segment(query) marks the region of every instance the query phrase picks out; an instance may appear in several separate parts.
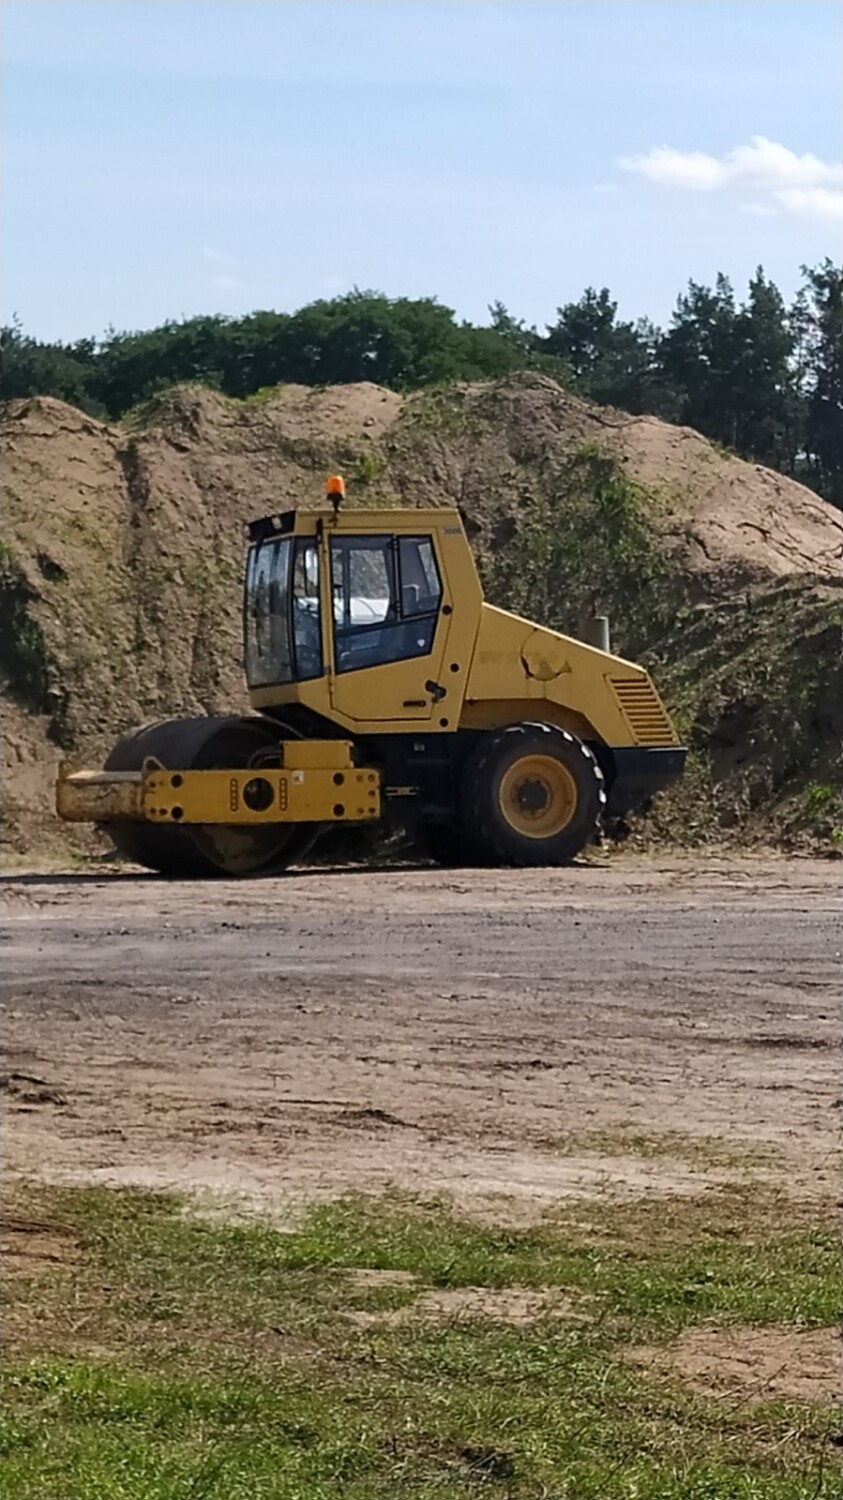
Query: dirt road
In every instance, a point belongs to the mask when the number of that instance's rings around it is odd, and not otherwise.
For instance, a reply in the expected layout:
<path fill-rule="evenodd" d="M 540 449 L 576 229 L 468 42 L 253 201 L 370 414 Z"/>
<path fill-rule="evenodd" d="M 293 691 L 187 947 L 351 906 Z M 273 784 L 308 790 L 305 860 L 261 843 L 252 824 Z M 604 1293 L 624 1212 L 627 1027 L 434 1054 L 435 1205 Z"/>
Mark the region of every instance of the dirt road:
<path fill-rule="evenodd" d="M 259 883 L 170 883 L 139 874 L 6 875 L 4 1020 L 7 1172 L 59 1180 L 187 1186 L 284 1212 L 304 1198 L 358 1188 L 452 1193 L 465 1209 L 524 1219 L 568 1196 L 698 1193 L 736 1179 L 761 1179 L 799 1197 L 833 1196 L 840 1095 L 837 1016 L 840 868 L 833 863 L 776 859 L 650 859 L 632 856 L 555 872 L 321 871 Z"/>

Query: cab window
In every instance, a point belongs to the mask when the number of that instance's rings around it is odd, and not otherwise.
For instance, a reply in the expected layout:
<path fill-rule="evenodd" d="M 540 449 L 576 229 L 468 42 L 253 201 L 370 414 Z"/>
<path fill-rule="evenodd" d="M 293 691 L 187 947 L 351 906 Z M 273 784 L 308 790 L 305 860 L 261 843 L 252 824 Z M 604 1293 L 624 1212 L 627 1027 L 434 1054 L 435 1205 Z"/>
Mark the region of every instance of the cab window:
<path fill-rule="evenodd" d="M 431 537 L 351 536 L 331 539 L 331 559 L 336 668 L 339 673 L 425 655 L 431 651 L 443 592 Z"/>

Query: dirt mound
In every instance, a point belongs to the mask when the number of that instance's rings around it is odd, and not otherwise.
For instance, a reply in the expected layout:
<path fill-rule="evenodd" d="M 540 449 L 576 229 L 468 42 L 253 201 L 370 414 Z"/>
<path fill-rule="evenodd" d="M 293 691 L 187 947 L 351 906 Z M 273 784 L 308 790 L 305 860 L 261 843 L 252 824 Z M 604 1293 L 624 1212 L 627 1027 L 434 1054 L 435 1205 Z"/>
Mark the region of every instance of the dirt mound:
<path fill-rule="evenodd" d="M 836 600 L 843 528 L 841 515 L 794 482 L 724 454 L 693 432 L 588 406 L 542 376 L 526 375 L 504 381 L 402 397 L 371 385 L 326 388 L 285 387 L 239 403 L 194 386 L 179 388 L 135 411 L 120 425 L 104 425 L 49 397 L 8 404 L 3 415 L 5 524 L 0 564 L 5 766 L 3 815 L 6 838 L 17 853 L 44 852 L 67 834 L 51 818 L 51 784 L 61 755 L 100 757 L 117 733 L 160 714 L 235 709 L 244 704 L 240 659 L 240 581 L 245 521 L 270 509 L 320 503 L 324 474 L 338 468 L 346 475 L 351 505 L 460 505 L 491 595 L 568 630 L 586 602 L 611 609 L 619 651 L 648 652 L 700 755 L 690 809 L 702 834 L 714 823 L 748 827 L 781 803 L 794 830 L 821 812 L 821 827 L 837 828 L 833 786 L 839 610 Z M 760 744 L 780 704 L 799 725 Z M 798 714 L 785 699 L 799 686 Z"/>
<path fill-rule="evenodd" d="M 432 435 L 430 477 L 413 476 L 433 502 L 444 488 L 460 500 L 470 499 L 480 511 L 511 513 L 535 496 L 537 476 L 558 479 L 573 454 L 599 450 L 649 496 L 655 523 L 666 545 L 682 567 L 718 594 L 727 582 L 740 584 L 805 573 L 837 581 L 843 556 L 843 515 L 794 480 L 733 456 L 692 429 L 672 426 L 652 417 L 637 417 L 584 403 L 544 376 L 528 374 L 503 382 L 465 387 L 442 396 L 417 396 L 404 406 L 404 420 Z"/>

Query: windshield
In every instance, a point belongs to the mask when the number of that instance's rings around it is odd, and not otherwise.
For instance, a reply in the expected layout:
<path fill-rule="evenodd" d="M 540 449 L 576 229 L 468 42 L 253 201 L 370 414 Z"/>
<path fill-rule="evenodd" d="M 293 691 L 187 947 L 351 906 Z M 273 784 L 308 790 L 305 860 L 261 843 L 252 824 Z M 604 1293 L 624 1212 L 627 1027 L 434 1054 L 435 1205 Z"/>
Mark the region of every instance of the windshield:
<path fill-rule="evenodd" d="M 251 687 L 285 684 L 319 676 L 323 672 L 317 549 L 314 540 L 283 538 L 264 541 L 250 548 L 247 564 L 244 606 L 244 653 L 247 684 Z"/>

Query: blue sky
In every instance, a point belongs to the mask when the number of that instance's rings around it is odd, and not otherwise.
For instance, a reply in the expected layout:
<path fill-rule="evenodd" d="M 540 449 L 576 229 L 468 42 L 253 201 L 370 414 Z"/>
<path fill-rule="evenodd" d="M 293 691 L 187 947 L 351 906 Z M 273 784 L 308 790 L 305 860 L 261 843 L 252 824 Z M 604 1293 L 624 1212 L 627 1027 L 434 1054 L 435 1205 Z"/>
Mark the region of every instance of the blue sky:
<path fill-rule="evenodd" d="M 266 0 L 3 0 L 3 311 L 40 337 L 72 338 L 205 312 L 239 313 L 259 307 L 289 308 L 360 285 L 396 295 L 436 295 L 462 316 L 482 322 L 493 298 L 539 327 L 588 284 L 610 286 L 624 314 L 665 320 L 688 277 L 709 282 L 723 268 L 741 288 L 759 261 L 788 294 L 796 287 L 800 263 L 840 254 L 843 223 L 840 98 L 841 4 L 836 0 Z"/>

